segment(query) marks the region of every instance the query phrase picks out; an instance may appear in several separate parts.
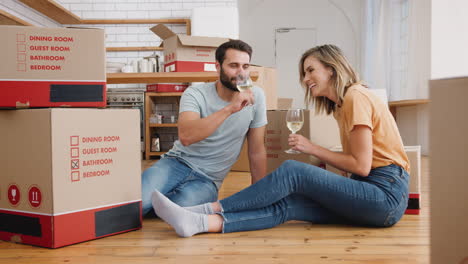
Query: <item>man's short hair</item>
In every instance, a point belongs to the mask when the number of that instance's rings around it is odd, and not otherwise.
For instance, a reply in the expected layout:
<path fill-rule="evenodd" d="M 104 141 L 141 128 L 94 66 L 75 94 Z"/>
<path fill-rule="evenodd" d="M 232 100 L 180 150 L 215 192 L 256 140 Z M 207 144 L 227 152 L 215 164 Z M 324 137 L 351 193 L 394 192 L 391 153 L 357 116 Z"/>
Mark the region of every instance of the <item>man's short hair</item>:
<path fill-rule="evenodd" d="M 240 40 L 231 40 L 229 41 L 224 43 L 219 46 L 216 50 L 215 57 L 216 55 L 216 60 L 221 66 L 225 58 L 226 51 L 229 49 L 233 49 L 248 53 L 249 55 L 249 61 L 250 61 L 252 54 L 252 49 L 250 45 Z"/>

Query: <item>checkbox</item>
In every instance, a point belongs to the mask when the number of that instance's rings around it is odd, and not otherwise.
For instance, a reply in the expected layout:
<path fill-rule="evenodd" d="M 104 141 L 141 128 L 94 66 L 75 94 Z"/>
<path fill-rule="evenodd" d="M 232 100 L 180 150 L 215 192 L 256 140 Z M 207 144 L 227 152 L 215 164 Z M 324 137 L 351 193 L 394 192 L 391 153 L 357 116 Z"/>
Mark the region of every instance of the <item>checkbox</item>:
<path fill-rule="evenodd" d="M 25 72 L 26 70 L 26 64 L 24 63 L 17 63 L 17 71 L 20 71 Z"/>
<path fill-rule="evenodd" d="M 72 170 L 77 169 L 79 169 L 79 159 L 74 159 L 72 160 L 71 161 L 71 168 Z"/>
<path fill-rule="evenodd" d="M 79 158 L 79 148 L 71 148 L 71 158 Z"/>
<path fill-rule="evenodd" d="M 26 37 L 25 34 L 17 34 L 17 42 L 24 42 L 26 41 Z"/>
<path fill-rule="evenodd" d="M 78 146 L 79 144 L 79 136 L 71 136 L 70 139 L 70 145 L 73 146 Z"/>
<path fill-rule="evenodd" d="M 79 181 L 80 179 L 80 175 L 79 171 L 72 171 L 71 174 L 71 181 L 74 182 Z"/>
<path fill-rule="evenodd" d="M 17 56 L 17 61 L 20 62 L 25 62 L 26 60 L 26 54 L 24 53 L 18 53 Z"/>
<path fill-rule="evenodd" d="M 17 52 L 26 52 L 26 45 L 24 44 L 17 44 Z"/>

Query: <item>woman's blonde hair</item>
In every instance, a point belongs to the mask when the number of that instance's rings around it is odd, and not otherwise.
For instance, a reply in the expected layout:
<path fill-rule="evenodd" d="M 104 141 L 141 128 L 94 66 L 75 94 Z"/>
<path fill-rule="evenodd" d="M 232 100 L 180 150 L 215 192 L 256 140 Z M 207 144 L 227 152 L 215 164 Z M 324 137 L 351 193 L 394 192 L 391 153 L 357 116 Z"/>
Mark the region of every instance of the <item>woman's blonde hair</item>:
<path fill-rule="evenodd" d="M 333 74 L 331 80 L 337 94 L 339 106 L 343 101 L 345 93 L 350 86 L 360 83 L 359 75 L 354 70 L 340 49 L 334 45 L 326 44 L 328 45 L 317 46 L 306 51 L 302 56 L 299 63 L 299 72 L 301 84 L 305 90 L 305 101 L 307 105 L 310 103 L 314 104 L 316 113 L 320 113 L 324 110 L 328 115 L 335 111 L 336 103 L 326 97 L 313 97 L 310 91 L 303 81 L 305 76 L 304 61 L 310 56 L 312 56 L 320 61 L 324 66 L 332 69 Z"/>

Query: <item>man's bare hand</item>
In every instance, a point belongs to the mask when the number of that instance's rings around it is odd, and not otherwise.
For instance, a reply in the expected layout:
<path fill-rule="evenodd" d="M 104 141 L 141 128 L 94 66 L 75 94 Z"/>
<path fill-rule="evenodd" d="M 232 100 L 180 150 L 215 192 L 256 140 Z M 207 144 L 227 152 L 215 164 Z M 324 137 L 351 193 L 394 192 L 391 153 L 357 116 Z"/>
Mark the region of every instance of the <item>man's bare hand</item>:
<path fill-rule="evenodd" d="M 246 90 L 248 91 L 239 92 L 235 92 L 233 96 L 233 98 L 230 105 L 229 105 L 231 112 L 231 113 L 235 113 L 241 110 L 246 106 L 255 104 L 254 103 L 254 96 L 252 91 L 250 90 Z"/>

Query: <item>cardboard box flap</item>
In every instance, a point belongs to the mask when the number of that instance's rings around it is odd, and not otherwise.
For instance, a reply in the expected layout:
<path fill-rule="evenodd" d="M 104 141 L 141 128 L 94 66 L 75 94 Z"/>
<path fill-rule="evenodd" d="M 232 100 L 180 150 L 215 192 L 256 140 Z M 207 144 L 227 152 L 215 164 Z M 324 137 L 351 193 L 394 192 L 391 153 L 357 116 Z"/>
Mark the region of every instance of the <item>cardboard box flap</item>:
<path fill-rule="evenodd" d="M 179 35 L 178 37 L 182 45 L 187 46 L 191 46 L 212 47 L 217 47 L 226 42 L 230 40 L 227 38 L 208 37 L 198 36 L 189 36 Z"/>
<path fill-rule="evenodd" d="M 293 99 L 291 98 L 278 98 L 277 101 L 278 99 L 277 105 L 277 109 L 283 110 L 286 109 L 290 109 L 292 107 Z"/>
<path fill-rule="evenodd" d="M 151 28 L 150 29 L 150 30 L 162 39 L 164 40 L 173 36 L 176 35 L 173 31 L 163 24 L 159 24 Z"/>

